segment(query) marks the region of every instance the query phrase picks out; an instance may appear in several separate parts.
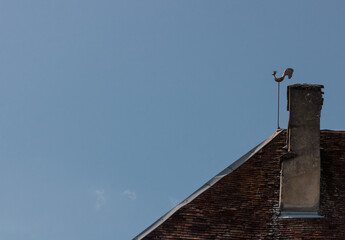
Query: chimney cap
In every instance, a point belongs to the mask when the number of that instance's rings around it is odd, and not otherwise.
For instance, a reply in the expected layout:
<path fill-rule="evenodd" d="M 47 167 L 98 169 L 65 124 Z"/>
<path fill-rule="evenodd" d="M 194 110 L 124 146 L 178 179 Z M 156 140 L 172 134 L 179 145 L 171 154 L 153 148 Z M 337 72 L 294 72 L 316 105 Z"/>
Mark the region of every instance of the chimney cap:
<path fill-rule="evenodd" d="M 290 89 L 310 90 L 314 90 L 319 91 L 322 93 L 320 94 L 324 94 L 324 91 L 323 93 L 322 88 L 324 88 L 324 85 L 314 84 L 309 84 L 303 83 L 305 84 L 298 84 L 288 85 L 287 88 L 287 111 L 289 111 L 290 99 Z M 322 106 L 322 103 L 321 104 Z"/>

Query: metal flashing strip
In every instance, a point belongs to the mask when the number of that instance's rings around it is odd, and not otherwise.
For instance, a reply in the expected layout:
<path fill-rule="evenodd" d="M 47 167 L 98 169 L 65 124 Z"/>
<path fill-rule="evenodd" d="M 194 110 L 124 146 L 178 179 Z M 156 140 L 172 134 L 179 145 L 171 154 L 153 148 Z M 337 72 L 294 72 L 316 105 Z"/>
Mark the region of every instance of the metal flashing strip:
<path fill-rule="evenodd" d="M 222 171 L 193 193 L 183 201 L 173 208 L 142 232 L 132 240 L 140 240 L 142 239 L 172 216 L 178 210 L 192 201 L 197 197 L 224 177 L 234 171 L 266 145 L 273 139 L 285 129 L 277 129 L 277 131 L 271 136 L 252 149 L 247 153 L 233 163 Z"/>
<path fill-rule="evenodd" d="M 324 218 L 324 216 L 319 215 L 318 212 L 281 212 L 278 218 Z"/>

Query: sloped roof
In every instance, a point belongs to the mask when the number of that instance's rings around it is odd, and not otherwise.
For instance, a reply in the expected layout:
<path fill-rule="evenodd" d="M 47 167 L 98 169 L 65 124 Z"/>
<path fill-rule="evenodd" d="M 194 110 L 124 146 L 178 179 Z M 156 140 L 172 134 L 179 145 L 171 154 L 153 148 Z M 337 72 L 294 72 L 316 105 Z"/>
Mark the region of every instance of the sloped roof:
<path fill-rule="evenodd" d="M 239 167 L 259 151 L 270 142 L 284 130 L 279 128 L 274 134 L 259 144 L 241 157 L 214 177 L 207 182 L 197 190 L 184 200 L 160 218 L 146 229 L 134 238 L 134 240 L 138 240 L 142 239 L 162 224 L 176 212 L 183 207 L 192 201 L 205 191 L 211 187 L 215 184 L 220 180 L 235 170 Z"/>
<path fill-rule="evenodd" d="M 281 218 L 279 205 L 280 183 L 280 165 L 281 157 L 285 152 L 287 130 L 279 130 L 271 137 L 250 151 L 223 171 L 213 178 L 184 201 L 170 211 L 135 238 L 148 240 L 161 239 L 282 239 L 345 239 L 345 138 L 345 131 L 339 130 L 320 130 L 321 169 L 319 214 L 324 218 Z"/>

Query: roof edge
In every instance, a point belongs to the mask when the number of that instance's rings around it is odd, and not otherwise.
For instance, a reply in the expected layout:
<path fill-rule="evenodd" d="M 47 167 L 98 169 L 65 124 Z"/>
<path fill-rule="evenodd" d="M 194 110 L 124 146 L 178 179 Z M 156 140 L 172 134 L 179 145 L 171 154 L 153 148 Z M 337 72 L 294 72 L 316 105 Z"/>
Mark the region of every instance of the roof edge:
<path fill-rule="evenodd" d="M 163 223 L 174 214 L 178 210 L 192 201 L 201 194 L 209 188 L 215 184 L 221 179 L 235 170 L 239 167 L 265 146 L 277 136 L 285 129 L 277 129 L 275 133 L 271 136 L 262 142 L 245 154 L 211 179 L 202 186 L 188 197 L 180 203 L 165 214 L 155 222 L 143 231 L 140 234 L 133 238 L 133 240 L 140 240 L 142 239 Z"/>

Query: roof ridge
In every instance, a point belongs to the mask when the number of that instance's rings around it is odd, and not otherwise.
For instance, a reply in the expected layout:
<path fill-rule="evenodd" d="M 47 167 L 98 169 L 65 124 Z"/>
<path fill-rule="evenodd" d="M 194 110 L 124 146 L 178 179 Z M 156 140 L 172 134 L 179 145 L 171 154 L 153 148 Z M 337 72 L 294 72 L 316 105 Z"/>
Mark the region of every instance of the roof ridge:
<path fill-rule="evenodd" d="M 334 130 L 330 129 L 322 129 L 319 131 L 324 132 L 345 132 L 345 130 L 338 129 Z"/>

